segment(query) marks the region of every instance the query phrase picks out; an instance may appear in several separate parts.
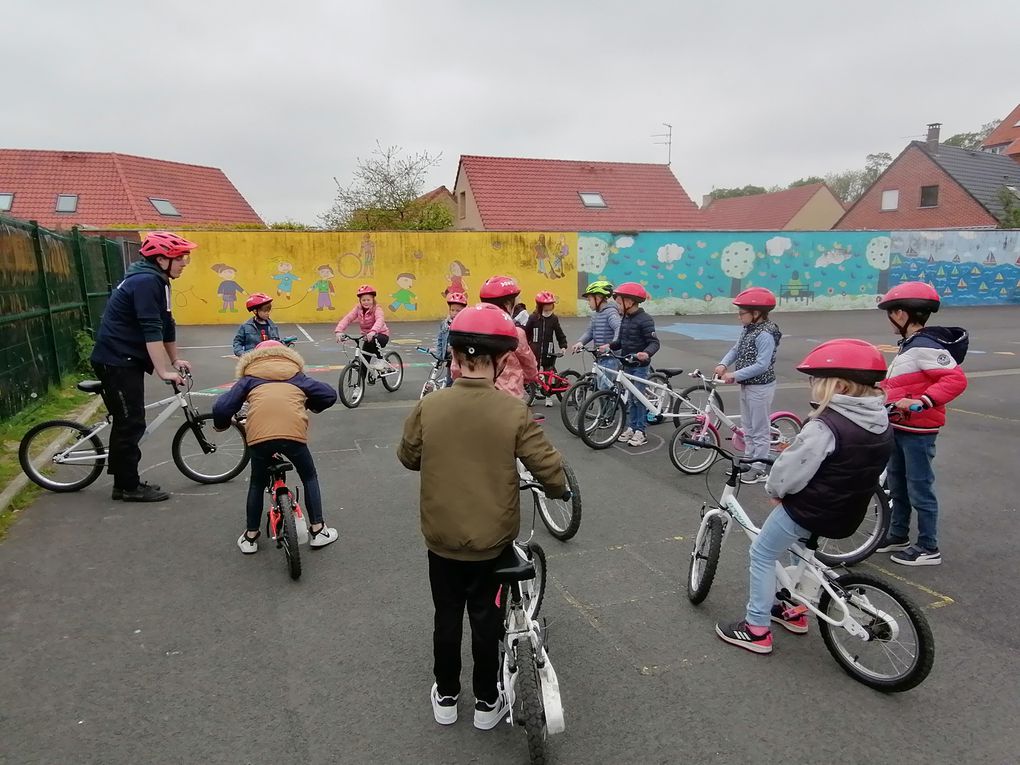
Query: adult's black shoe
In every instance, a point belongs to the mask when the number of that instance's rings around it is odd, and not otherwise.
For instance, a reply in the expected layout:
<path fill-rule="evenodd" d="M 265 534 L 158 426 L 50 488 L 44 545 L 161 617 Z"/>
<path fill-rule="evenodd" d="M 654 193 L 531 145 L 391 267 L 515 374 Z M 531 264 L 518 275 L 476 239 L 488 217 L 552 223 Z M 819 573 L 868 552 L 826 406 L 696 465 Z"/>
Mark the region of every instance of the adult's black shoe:
<path fill-rule="evenodd" d="M 112 490 L 112 500 L 117 501 L 123 500 L 123 489 L 115 486 Z M 154 484 L 148 484 L 145 482 L 141 482 L 138 488 L 141 489 L 142 487 L 149 486 L 157 492 L 161 491 L 161 486 Z"/>
<path fill-rule="evenodd" d="M 121 494 L 121 500 L 127 502 L 152 502 L 163 501 L 169 498 L 170 493 L 154 486 L 143 483 L 134 489 L 130 490 L 123 490 Z"/>

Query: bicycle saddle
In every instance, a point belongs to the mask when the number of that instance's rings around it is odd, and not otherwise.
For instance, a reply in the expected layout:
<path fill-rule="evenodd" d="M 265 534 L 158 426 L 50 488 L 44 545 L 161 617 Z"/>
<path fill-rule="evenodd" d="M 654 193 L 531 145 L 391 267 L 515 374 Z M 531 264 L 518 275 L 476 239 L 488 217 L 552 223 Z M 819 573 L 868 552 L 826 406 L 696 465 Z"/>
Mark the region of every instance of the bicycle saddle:
<path fill-rule="evenodd" d="M 668 378 L 672 378 L 679 375 L 683 374 L 684 370 L 680 368 L 655 368 L 655 372 L 665 375 Z"/>
<path fill-rule="evenodd" d="M 77 383 L 77 389 L 84 392 L 91 393 L 101 393 L 102 389 L 102 385 L 101 381 L 90 380 L 86 380 Z"/>
<path fill-rule="evenodd" d="M 274 454 L 269 465 L 268 469 L 270 473 L 286 472 L 293 469 L 293 465 L 280 454 Z"/>
<path fill-rule="evenodd" d="M 499 582 L 519 582 L 534 579 L 536 575 L 536 571 L 534 563 L 523 556 L 514 544 L 509 544 L 496 559 L 492 576 Z"/>

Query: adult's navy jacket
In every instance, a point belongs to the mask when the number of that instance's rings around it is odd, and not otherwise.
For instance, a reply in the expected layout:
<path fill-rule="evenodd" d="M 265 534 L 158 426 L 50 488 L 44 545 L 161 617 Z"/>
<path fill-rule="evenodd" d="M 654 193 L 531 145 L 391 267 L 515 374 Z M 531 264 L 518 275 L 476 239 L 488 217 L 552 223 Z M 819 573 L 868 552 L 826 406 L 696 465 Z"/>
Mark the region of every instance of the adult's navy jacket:
<path fill-rule="evenodd" d="M 171 293 L 169 279 L 157 265 L 145 259 L 131 265 L 124 279 L 113 291 L 105 308 L 91 357 L 92 362 L 111 366 L 140 367 L 150 374 L 154 369 L 146 347 L 146 342 L 174 342 L 176 338 L 175 325 L 171 312 Z"/>

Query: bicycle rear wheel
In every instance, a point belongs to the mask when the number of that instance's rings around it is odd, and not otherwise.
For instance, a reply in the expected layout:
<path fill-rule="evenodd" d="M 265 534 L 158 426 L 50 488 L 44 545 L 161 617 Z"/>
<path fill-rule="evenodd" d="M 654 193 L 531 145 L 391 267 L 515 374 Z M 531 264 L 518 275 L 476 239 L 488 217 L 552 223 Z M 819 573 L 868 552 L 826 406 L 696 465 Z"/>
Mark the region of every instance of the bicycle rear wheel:
<path fill-rule="evenodd" d="M 578 481 L 571 467 L 564 460 L 563 467 L 567 485 L 572 495 L 570 499 L 565 501 L 561 499 L 550 499 L 540 489 L 532 489 L 533 500 L 537 511 L 548 531 L 556 538 L 561 541 L 567 541 L 577 534 L 581 520 L 582 504 Z"/>
<path fill-rule="evenodd" d="M 392 351 L 384 353 L 384 358 L 387 363 L 397 371 L 385 374 L 381 376 L 381 380 L 384 387 L 387 391 L 393 392 L 399 389 L 403 379 L 404 369 L 402 359 L 396 351 Z"/>
<path fill-rule="evenodd" d="M 243 470 L 248 463 L 250 456 L 247 446 L 244 428 L 233 419 L 225 432 L 217 432 L 213 427 L 213 414 L 205 414 L 195 417 L 193 421 L 183 423 L 174 435 L 171 449 L 173 460 L 180 472 L 193 481 L 204 484 L 214 484 L 229 481 Z M 210 452 L 205 451 L 204 444 L 213 448 Z"/>
<path fill-rule="evenodd" d="M 883 488 L 878 488 L 871 499 L 863 522 L 850 537 L 843 539 L 835 539 L 819 538 L 816 556 L 819 560 L 829 566 L 857 564 L 870 556 L 881 543 L 888 530 L 891 518 L 891 507 L 887 496 Z"/>
<path fill-rule="evenodd" d="M 577 426 L 578 413 L 585 400 L 595 389 L 595 380 L 590 374 L 582 377 L 569 388 L 561 397 L 561 419 L 567 430 L 574 436 L 581 435 Z"/>
<path fill-rule="evenodd" d="M 833 626 L 819 619 L 819 630 L 828 651 L 848 675 L 871 688 L 886 692 L 900 692 L 912 689 L 924 681 L 933 666 L 935 651 L 933 634 L 921 610 L 896 589 L 875 577 L 855 572 L 838 577 L 832 582 L 844 595 L 850 615 L 862 625 L 870 637 L 866 640 L 853 636 L 841 627 Z M 824 589 L 817 606 L 821 612 L 837 620 L 841 618 L 842 609 Z"/>
<path fill-rule="evenodd" d="M 68 492 L 80 490 L 94 482 L 101 474 L 106 461 L 106 449 L 97 435 L 90 436 L 91 429 L 79 423 L 67 420 L 53 420 L 36 425 L 25 434 L 20 443 L 18 456 L 21 467 L 29 479 L 41 487 L 56 492 Z M 56 462 L 61 458 L 81 459 L 85 462 Z"/>
<path fill-rule="evenodd" d="M 285 492 L 278 495 L 278 500 L 282 523 L 281 536 L 277 545 L 283 547 L 290 577 L 293 581 L 299 579 L 301 575 L 301 563 L 292 496 Z"/>
<path fill-rule="evenodd" d="M 614 390 L 596 391 L 585 400 L 578 415 L 577 422 L 582 440 L 592 449 L 600 450 L 608 448 L 616 442 L 623 430 L 626 413 L 626 408 L 618 393 Z"/>
<path fill-rule="evenodd" d="M 544 705 L 540 689 L 540 682 L 533 647 L 530 640 L 524 639 L 517 642 L 514 648 L 515 663 L 517 667 L 517 679 L 515 684 L 516 700 L 520 710 L 514 716 L 523 726 L 527 735 L 530 762 L 534 765 L 543 765 L 546 761 L 546 740 L 547 734 Z"/>
<path fill-rule="evenodd" d="M 351 361 L 342 371 L 339 379 L 338 390 L 339 397 L 344 406 L 353 409 L 360 404 L 365 392 L 365 371 L 363 365 L 357 361 Z"/>
<path fill-rule="evenodd" d="M 687 419 L 706 412 L 708 400 L 712 401 L 720 412 L 724 411 L 722 400 L 717 391 L 703 383 L 698 385 L 691 386 L 681 391 L 680 396 L 691 404 L 685 404 L 679 400 L 677 410 L 679 416 L 674 421 L 675 426 L 679 428 Z M 714 413 L 709 412 L 713 424 L 718 426 L 719 422 Z"/>
<path fill-rule="evenodd" d="M 770 418 L 770 451 L 775 457 L 791 444 L 802 428 L 802 424 L 799 419 L 790 415 L 782 414 Z"/>
<path fill-rule="evenodd" d="M 683 443 L 684 439 L 700 441 L 717 446 L 720 444 L 718 432 L 713 428 L 697 421 L 693 422 L 688 421 L 685 425 L 675 430 L 670 442 L 669 454 L 672 464 L 680 471 L 690 475 L 702 473 L 710 467 L 717 457 L 717 452 L 710 448 L 701 448 Z"/>
<path fill-rule="evenodd" d="M 719 515 L 713 514 L 703 521 L 696 536 L 694 548 L 691 553 L 687 579 L 687 592 L 689 600 L 694 604 L 699 604 L 705 600 L 713 583 L 719 560 L 723 535 L 723 524 Z"/>

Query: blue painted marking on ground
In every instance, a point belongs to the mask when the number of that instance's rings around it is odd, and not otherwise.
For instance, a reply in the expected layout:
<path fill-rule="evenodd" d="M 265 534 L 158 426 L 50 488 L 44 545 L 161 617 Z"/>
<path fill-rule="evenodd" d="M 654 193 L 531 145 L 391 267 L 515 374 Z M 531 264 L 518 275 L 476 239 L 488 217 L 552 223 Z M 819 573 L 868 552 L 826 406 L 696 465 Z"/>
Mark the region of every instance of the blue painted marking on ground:
<path fill-rule="evenodd" d="M 712 340 L 735 341 L 741 336 L 742 329 L 739 325 L 721 324 L 675 323 L 671 325 L 658 327 L 660 330 L 687 336 L 695 340 Z"/>

